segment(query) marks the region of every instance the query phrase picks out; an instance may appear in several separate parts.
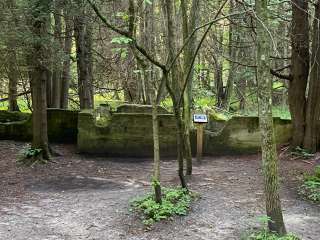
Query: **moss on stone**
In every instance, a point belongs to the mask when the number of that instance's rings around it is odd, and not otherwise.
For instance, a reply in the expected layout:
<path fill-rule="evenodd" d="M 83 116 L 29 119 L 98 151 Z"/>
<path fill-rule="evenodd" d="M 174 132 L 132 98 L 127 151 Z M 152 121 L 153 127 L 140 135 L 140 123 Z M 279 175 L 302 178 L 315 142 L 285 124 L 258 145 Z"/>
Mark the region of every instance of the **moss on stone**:
<path fill-rule="evenodd" d="M 152 113 L 152 105 L 148 105 L 132 104 L 125 104 L 118 106 L 116 112 L 119 113 Z M 160 106 L 158 106 L 158 113 L 161 114 L 167 114 L 169 113 L 164 107 Z"/>

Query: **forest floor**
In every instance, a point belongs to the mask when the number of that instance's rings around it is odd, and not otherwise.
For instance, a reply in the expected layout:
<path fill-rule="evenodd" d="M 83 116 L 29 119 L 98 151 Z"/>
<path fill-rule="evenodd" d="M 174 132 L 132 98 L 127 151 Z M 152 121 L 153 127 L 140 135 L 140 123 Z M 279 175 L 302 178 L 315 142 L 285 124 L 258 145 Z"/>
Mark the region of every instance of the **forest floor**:
<path fill-rule="evenodd" d="M 61 157 L 54 158 L 54 163 L 32 168 L 18 167 L 15 162 L 18 153 L 27 144 L 9 141 L 0 141 L 0 240 L 78 240 L 82 239 L 99 240 L 210 240 L 238 240 L 243 232 L 260 225 L 256 218 L 264 214 L 263 185 L 259 155 L 218 157 L 205 158 L 201 166 L 194 166 L 194 174 L 190 183 L 190 189 L 201 194 L 201 198 L 193 204 L 190 214 L 184 217 L 177 217 L 172 220 L 156 224 L 148 232 L 138 219 L 129 212 L 129 201 L 136 196 L 140 196 L 150 189 L 149 181 L 151 177 L 152 159 L 108 159 L 101 157 L 86 156 L 77 154 L 74 145 L 53 145 L 54 149 L 61 153 Z M 302 173 L 312 168 L 312 163 L 299 160 L 281 159 L 281 166 L 282 185 L 281 194 L 285 219 L 288 231 L 293 232 L 304 239 L 320 240 L 320 206 L 305 201 L 299 198 L 297 190 Z M 176 175 L 176 161 L 162 161 L 162 183 L 167 186 L 178 186 L 178 179 Z"/>

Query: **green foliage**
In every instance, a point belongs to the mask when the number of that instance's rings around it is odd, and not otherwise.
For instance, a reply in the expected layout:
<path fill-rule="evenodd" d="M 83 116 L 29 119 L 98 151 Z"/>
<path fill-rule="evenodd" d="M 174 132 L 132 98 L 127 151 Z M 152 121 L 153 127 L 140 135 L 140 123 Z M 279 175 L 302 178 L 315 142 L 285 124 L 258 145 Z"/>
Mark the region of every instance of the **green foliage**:
<path fill-rule="evenodd" d="M 258 216 L 257 220 L 264 225 L 263 229 L 260 229 L 262 230 L 252 232 L 243 237 L 241 237 L 241 240 L 299 240 L 299 238 L 291 234 L 286 235 L 281 237 L 274 233 L 269 231 L 267 227 L 268 222 L 271 220 L 269 216 L 264 215 L 259 217 Z"/>
<path fill-rule="evenodd" d="M 31 158 L 36 157 L 40 155 L 42 151 L 42 149 L 34 149 L 31 148 L 27 149 L 24 153 L 25 158 Z"/>
<path fill-rule="evenodd" d="M 315 169 L 313 174 L 306 174 L 304 177 L 304 182 L 300 188 L 299 189 L 299 194 L 300 194 L 305 197 L 305 198 L 314 202 L 320 202 L 320 166 L 317 166 Z"/>
<path fill-rule="evenodd" d="M 274 117 L 279 117 L 282 119 L 286 119 L 290 120 L 291 119 L 291 115 L 288 107 L 286 106 L 273 106 L 272 110 L 273 116 Z M 240 111 L 236 114 L 243 116 L 254 116 L 254 117 L 258 116 L 257 106 L 255 105 L 253 105 L 250 109 L 249 105 L 245 110 L 241 111 Z"/>
<path fill-rule="evenodd" d="M 44 150 L 40 149 L 28 148 L 19 155 L 18 158 L 17 162 L 18 164 L 27 166 L 31 167 L 37 164 L 44 164 L 48 163 L 48 161 L 42 158 L 42 151 Z"/>
<path fill-rule="evenodd" d="M 179 188 L 163 188 L 162 205 L 155 202 L 154 194 L 149 194 L 139 199 L 132 201 L 131 205 L 134 210 L 142 215 L 142 220 L 145 225 L 149 226 L 158 221 L 168 219 L 176 215 L 182 216 L 187 215 L 189 209 L 192 202 L 196 196 L 194 193 L 191 193 L 185 189 Z"/>
<path fill-rule="evenodd" d="M 306 159 L 315 157 L 314 156 L 314 154 L 312 154 L 308 151 L 307 150 L 300 147 L 296 147 L 291 153 L 291 155 L 300 157 Z"/>
<path fill-rule="evenodd" d="M 111 41 L 111 43 L 123 44 L 127 44 L 133 41 L 132 40 L 132 39 L 122 36 L 118 37 L 114 37 Z"/>
<path fill-rule="evenodd" d="M 18 105 L 21 112 L 29 113 L 31 112 L 28 106 L 28 104 L 26 100 L 21 97 L 19 97 L 17 101 L 18 101 Z M 0 110 L 8 110 L 8 101 L 4 102 L 0 102 Z M 7 97 L 6 95 L 5 97 Z"/>
<path fill-rule="evenodd" d="M 291 234 L 289 234 L 285 236 L 281 237 L 275 234 L 276 233 L 271 233 L 265 229 L 262 230 L 254 233 L 253 233 L 246 237 L 241 240 L 299 240 L 299 238 Z"/>

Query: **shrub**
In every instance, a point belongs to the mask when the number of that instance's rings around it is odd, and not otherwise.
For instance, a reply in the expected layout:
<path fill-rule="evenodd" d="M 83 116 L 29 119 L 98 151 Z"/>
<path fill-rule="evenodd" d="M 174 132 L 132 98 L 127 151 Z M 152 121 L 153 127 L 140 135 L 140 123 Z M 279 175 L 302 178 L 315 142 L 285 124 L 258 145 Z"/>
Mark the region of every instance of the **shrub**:
<path fill-rule="evenodd" d="M 176 215 L 182 216 L 187 214 L 190 208 L 192 201 L 196 198 L 196 194 L 190 192 L 185 189 L 179 188 L 163 188 L 162 204 L 156 203 L 154 199 L 154 194 L 149 194 L 139 199 L 133 200 L 131 204 L 133 210 L 141 214 L 142 219 L 144 224 L 148 226 L 152 225 L 152 224 L 161 220 L 168 219 Z"/>
<path fill-rule="evenodd" d="M 269 231 L 267 225 L 268 223 L 271 219 L 267 216 L 262 216 L 257 218 L 257 220 L 265 226 L 260 230 L 258 231 L 253 231 L 243 237 L 241 237 L 241 240 L 300 240 L 299 238 L 291 234 L 290 234 L 283 236 L 279 236 L 275 233 Z"/>
<path fill-rule="evenodd" d="M 307 199 L 312 201 L 315 202 L 320 202 L 320 166 L 317 166 L 314 171 L 314 173 L 310 175 L 310 174 L 305 175 L 304 179 L 304 183 L 302 185 L 299 189 L 299 193 Z"/>
<path fill-rule="evenodd" d="M 243 240 L 299 240 L 299 238 L 293 235 L 289 234 L 285 236 L 281 237 L 264 229 L 258 232 L 253 233 Z"/>

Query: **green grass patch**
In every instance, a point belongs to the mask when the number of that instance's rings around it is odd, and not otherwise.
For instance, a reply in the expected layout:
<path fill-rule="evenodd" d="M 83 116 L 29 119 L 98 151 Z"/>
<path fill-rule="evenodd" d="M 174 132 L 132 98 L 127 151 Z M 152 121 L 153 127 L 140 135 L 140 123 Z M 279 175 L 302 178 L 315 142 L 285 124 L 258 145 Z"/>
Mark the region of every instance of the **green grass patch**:
<path fill-rule="evenodd" d="M 320 203 L 320 165 L 316 167 L 313 174 L 306 174 L 304 177 L 304 182 L 300 188 L 299 189 L 299 194 L 303 196 L 305 198 L 311 201 L 315 202 Z"/>
<path fill-rule="evenodd" d="M 272 220 L 267 216 L 263 215 L 265 216 L 259 216 L 257 219 L 257 221 L 264 225 L 263 226 L 260 230 L 250 231 L 246 233 L 242 236 L 239 238 L 242 240 L 299 240 L 301 239 L 292 234 L 288 234 L 284 236 L 280 236 L 273 232 L 270 232 L 268 228 L 268 222 Z"/>
<path fill-rule="evenodd" d="M 138 213 L 141 217 L 142 221 L 146 226 L 150 226 L 156 222 L 163 220 L 170 219 L 175 216 L 182 216 L 187 215 L 190 209 L 191 203 L 197 198 L 197 194 L 190 192 L 185 189 L 179 188 L 162 188 L 163 193 L 162 198 L 162 205 L 155 202 L 154 194 L 148 194 L 141 198 L 133 200 L 131 203 L 132 210 Z"/>
<path fill-rule="evenodd" d="M 241 239 L 243 240 L 300 240 L 299 238 L 291 234 L 286 235 L 281 237 L 274 233 L 270 233 L 270 232 L 264 229 L 264 230 L 259 231 L 254 233 L 252 233 L 248 236 L 244 238 Z"/>

